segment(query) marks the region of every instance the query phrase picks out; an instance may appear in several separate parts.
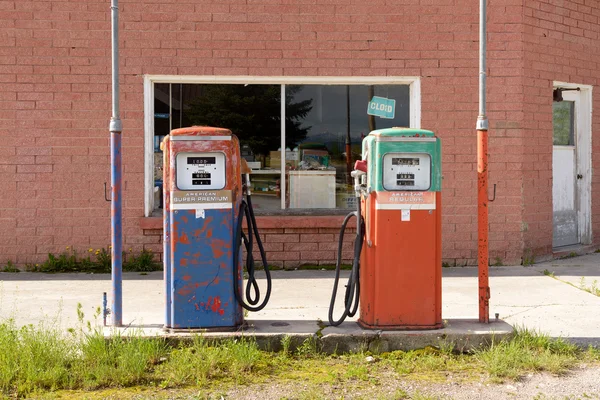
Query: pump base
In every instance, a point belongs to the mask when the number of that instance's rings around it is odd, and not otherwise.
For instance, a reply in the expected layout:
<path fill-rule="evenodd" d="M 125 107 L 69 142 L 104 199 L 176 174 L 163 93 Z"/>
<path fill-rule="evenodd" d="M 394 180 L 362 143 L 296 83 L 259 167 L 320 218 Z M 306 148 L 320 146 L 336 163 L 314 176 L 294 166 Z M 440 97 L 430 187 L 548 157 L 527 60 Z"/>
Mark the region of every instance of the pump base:
<path fill-rule="evenodd" d="M 392 331 L 413 330 L 430 330 L 439 329 L 443 328 L 443 323 L 439 323 L 432 325 L 371 325 L 365 322 L 358 318 L 357 322 L 359 326 L 365 329 L 376 330 Z"/>
<path fill-rule="evenodd" d="M 230 332 L 234 332 L 247 329 L 248 325 L 245 321 L 239 325 L 222 327 L 200 328 L 173 328 L 165 326 L 162 329 L 168 333 L 209 333 Z"/>

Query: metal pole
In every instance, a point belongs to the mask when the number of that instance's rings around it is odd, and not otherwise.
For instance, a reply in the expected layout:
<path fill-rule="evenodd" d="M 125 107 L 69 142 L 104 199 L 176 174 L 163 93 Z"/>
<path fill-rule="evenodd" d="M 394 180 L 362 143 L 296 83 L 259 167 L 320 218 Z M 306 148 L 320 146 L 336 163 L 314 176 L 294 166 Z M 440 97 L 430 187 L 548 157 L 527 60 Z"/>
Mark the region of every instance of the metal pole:
<path fill-rule="evenodd" d="M 350 186 L 353 182 L 353 178 L 351 177 L 352 167 L 351 139 L 351 135 L 350 120 L 351 117 L 350 112 L 350 92 L 349 85 L 347 85 L 346 90 L 346 99 L 347 125 L 347 129 L 345 143 L 346 161 L 347 183 Z"/>
<path fill-rule="evenodd" d="M 281 84 L 281 100 L 280 111 L 281 119 L 280 123 L 281 133 L 280 146 L 281 150 L 280 171 L 280 186 L 281 208 L 282 210 L 286 208 L 286 199 L 287 195 L 286 184 L 286 100 L 285 85 Z"/>
<path fill-rule="evenodd" d="M 477 164 L 478 186 L 478 256 L 479 310 L 479 323 L 489 323 L 489 304 L 490 292 L 488 275 L 489 263 L 489 246 L 488 235 L 489 231 L 488 220 L 488 122 L 486 114 L 486 0 L 480 0 L 479 49 L 480 56 L 479 63 L 479 113 L 476 126 L 477 132 Z"/>
<path fill-rule="evenodd" d="M 122 166 L 121 143 L 122 124 L 119 115 L 119 69 L 118 46 L 118 0 L 111 0 L 112 36 L 112 115 L 109 126 L 111 149 L 111 260 L 113 300 L 112 308 L 113 320 L 113 326 L 122 326 Z"/>

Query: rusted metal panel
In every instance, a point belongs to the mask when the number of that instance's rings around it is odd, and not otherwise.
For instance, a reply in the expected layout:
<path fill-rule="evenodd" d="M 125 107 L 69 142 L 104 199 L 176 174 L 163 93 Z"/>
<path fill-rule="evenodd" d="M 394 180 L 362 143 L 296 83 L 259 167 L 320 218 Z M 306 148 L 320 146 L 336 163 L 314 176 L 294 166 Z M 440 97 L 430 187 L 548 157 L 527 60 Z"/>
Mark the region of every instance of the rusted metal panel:
<path fill-rule="evenodd" d="M 204 127 L 192 127 L 172 131 L 164 146 L 166 154 L 164 169 L 165 210 L 164 214 L 165 238 L 165 276 L 167 293 L 166 327 L 181 329 L 236 327 L 243 322 L 242 310 L 235 297 L 233 279 L 237 279 L 241 288 L 241 270 L 238 257 L 234 253 L 234 237 L 241 201 L 241 162 L 238 139 L 227 129 Z M 180 153 L 214 153 L 224 154 L 226 162 L 225 186 L 218 190 L 181 190 L 177 187 L 176 172 L 176 155 Z"/>

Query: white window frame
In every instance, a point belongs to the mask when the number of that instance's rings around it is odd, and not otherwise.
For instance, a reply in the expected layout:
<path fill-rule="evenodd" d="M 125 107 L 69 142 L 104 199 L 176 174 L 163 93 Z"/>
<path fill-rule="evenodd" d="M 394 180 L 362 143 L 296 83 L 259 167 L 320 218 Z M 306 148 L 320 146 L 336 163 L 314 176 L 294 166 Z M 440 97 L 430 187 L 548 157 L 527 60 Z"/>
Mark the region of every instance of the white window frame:
<path fill-rule="evenodd" d="M 150 217 L 154 209 L 154 83 L 189 84 L 262 84 L 281 85 L 281 94 L 282 98 L 281 107 L 281 148 L 285 149 L 285 85 L 409 85 L 409 100 L 410 104 L 409 119 L 410 128 L 421 129 L 421 86 L 420 77 L 394 77 L 390 76 L 380 77 L 326 77 L 246 76 L 189 76 L 167 75 L 144 75 L 144 147 L 145 179 L 144 189 L 145 197 L 144 204 L 146 217 Z M 282 174 L 282 187 L 285 187 L 285 174 Z M 285 167 L 285 158 L 282 156 L 282 172 Z M 282 206 L 285 200 L 282 195 Z"/>

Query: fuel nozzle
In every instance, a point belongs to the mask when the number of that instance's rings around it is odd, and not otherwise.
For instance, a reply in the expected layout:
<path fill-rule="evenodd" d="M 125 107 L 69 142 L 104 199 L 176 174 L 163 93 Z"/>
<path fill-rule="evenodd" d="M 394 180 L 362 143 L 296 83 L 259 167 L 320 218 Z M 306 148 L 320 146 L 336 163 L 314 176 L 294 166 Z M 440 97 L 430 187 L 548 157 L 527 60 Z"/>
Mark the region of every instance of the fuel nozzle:
<path fill-rule="evenodd" d="M 361 178 L 366 175 L 367 171 L 367 160 L 357 160 L 355 163 L 354 169 L 351 173 L 351 175 L 354 179 L 354 184 L 355 196 L 360 199 L 361 193 Z"/>

